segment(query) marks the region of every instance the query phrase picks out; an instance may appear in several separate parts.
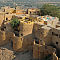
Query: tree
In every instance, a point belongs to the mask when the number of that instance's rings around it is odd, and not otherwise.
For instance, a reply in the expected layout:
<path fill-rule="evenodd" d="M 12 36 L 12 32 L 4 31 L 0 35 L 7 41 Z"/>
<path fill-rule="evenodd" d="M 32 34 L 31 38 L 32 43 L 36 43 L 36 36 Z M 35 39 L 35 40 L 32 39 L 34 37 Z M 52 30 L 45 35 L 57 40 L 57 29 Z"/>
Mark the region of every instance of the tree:
<path fill-rule="evenodd" d="M 60 7 L 59 7 L 52 5 L 46 4 L 42 6 L 41 10 L 41 14 L 44 15 L 50 15 L 55 17 L 59 17 L 60 19 Z"/>
<path fill-rule="evenodd" d="M 10 25 L 14 28 L 19 26 L 20 22 L 19 23 L 18 18 L 13 18 L 10 23 L 12 24 Z"/>

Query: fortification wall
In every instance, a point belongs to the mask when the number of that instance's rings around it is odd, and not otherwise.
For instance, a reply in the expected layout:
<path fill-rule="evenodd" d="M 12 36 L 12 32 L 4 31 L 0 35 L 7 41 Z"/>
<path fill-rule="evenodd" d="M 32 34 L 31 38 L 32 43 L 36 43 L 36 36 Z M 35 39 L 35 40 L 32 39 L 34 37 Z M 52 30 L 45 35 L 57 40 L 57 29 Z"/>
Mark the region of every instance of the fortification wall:
<path fill-rule="evenodd" d="M 52 31 L 52 42 L 55 47 L 56 45 L 56 48 L 60 49 L 60 32 L 59 28 L 53 28 Z"/>
<path fill-rule="evenodd" d="M 46 45 L 50 45 L 52 40 L 52 36 L 51 32 L 52 32 L 50 27 L 37 24 L 38 25 L 34 25 L 33 32 L 34 38 L 36 39 L 45 41 Z"/>
<path fill-rule="evenodd" d="M 28 9 L 28 14 L 35 15 L 39 15 L 40 11 L 40 9 L 36 9 L 32 8 L 33 9 Z"/>
<path fill-rule="evenodd" d="M 7 44 L 6 39 L 6 35 L 5 31 L 0 31 L 0 46 L 5 44 L 6 42 Z"/>
<path fill-rule="evenodd" d="M 41 60 L 46 58 L 47 56 L 51 55 L 50 59 L 51 57 L 51 60 L 52 60 L 53 56 L 52 57 L 53 54 L 56 50 L 50 46 L 41 45 L 37 44 L 36 43 L 33 47 L 33 58 L 36 59 L 41 59 Z"/>
<path fill-rule="evenodd" d="M 14 36 L 14 33 L 12 32 L 6 32 L 6 40 L 9 41 L 13 40 Z"/>
<path fill-rule="evenodd" d="M 41 30 L 40 30 L 43 25 L 42 23 L 42 25 L 39 23 L 34 23 L 33 30 L 33 35 L 35 39 L 35 37 L 39 39 L 40 39 L 40 36 L 41 32 L 40 34 Z"/>
<path fill-rule="evenodd" d="M 15 14 L 5 14 L 5 21 L 11 20 L 13 15 Z"/>
<path fill-rule="evenodd" d="M 13 42 L 13 49 L 16 51 L 20 51 L 31 50 L 33 45 L 33 40 L 32 35 L 27 35 L 29 36 L 19 37 L 14 37 Z"/>
<path fill-rule="evenodd" d="M 28 50 L 32 50 L 33 44 L 33 39 L 32 34 L 28 34 L 30 35 L 24 36 L 23 43 L 23 45 L 24 49 Z"/>
<path fill-rule="evenodd" d="M 0 27 L 2 25 L 4 18 L 4 13 L 0 12 Z"/>
<path fill-rule="evenodd" d="M 45 43 L 46 45 L 50 45 L 52 42 L 52 36 L 51 32 L 52 32 L 51 28 L 47 26 L 43 26 L 42 28 L 41 26 L 41 35 L 40 39 L 42 39 Z"/>
<path fill-rule="evenodd" d="M 3 45 L 7 44 L 10 40 L 13 40 L 14 34 L 15 33 L 3 31 L 0 31 L 0 46 Z"/>
<path fill-rule="evenodd" d="M 16 52 L 17 51 L 20 49 L 22 49 L 23 38 L 21 37 L 16 37 L 16 35 L 13 39 L 13 48 Z"/>
<path fill-rule="evenodd" d="M 32 22 L 28 23 L 30 22 L 21 22 L 20 25 L 20 36 L 25 36 L 31 34 L 32 34 L 33 27 L 33 23 Z"/>
<path fill-rule="evenodd" d="M 3 29 L 8 32 L 12 32 L 13 30 L 13 29 L 9 21 L 5 23 L 5 27 L 7 28 Z"/>

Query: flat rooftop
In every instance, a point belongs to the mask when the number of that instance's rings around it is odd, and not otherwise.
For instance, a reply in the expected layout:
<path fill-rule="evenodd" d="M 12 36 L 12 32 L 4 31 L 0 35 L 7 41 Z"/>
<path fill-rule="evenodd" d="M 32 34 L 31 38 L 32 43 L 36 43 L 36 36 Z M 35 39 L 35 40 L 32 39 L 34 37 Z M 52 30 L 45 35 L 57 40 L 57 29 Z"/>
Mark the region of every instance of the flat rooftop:
<path fill-rule="evenodd" d="M 45 21 L 49 21 L 57 19 L 55 18 L 57 17 L 47 16 L 38 16 L 37 18 L 41 19 Z"/>
<path fill-rule="evenodd" d="M 44 26 L 41 27 L 41 28 L 49 30 L 52 28 L 46 25 Z"/>

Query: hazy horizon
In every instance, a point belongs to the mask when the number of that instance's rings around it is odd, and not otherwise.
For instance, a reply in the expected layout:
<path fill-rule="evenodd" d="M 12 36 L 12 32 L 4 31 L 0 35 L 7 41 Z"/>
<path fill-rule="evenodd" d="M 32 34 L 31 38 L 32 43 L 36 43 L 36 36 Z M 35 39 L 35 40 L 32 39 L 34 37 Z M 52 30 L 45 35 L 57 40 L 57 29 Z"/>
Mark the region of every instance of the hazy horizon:
<path fill-rule="evenodd" d="M 51 1 L 56 2 L 60 2 L 60 0 L 0 0 L 1 1 L 24 1 L 22 2 L 28 1 L 26 2 L 31 1 Z"/>
<path fill-rule="evenodd" d="M 41 6 L 45 3 L 39 3 L 42 2 L 60 2 L 60 0 L 0 0 L 0 8 L 2 6 L 6 6 L 4 5 L 13 7 L 14 6 L 14 2 L 16 2 L 17 5 L 22 6 L 29 7 L 33 6 L 38 7 L 43 7 Z M 60 3 L 51 3 L 57 6 L 60 6 Z M 19 2 L 23 2 L 23 3 L 19 3 Z M 25 1 L 27 3 L 24 3 Z"/>

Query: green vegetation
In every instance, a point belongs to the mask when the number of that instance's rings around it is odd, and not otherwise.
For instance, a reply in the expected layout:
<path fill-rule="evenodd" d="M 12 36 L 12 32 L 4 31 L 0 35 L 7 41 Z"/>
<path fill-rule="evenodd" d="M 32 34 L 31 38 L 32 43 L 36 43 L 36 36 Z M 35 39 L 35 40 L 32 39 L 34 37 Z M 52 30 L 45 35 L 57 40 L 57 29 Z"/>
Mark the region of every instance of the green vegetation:
<path fill-rule="evenodd" d="M 12 28 L 18 27 L 20 23 L 19 24 L 18 18 L 13 18 L 10 23 L 11 23 Z"/>
<path fill-rule="evenodd" d="M 42 6 L 41 11 L 41 15 L 49 15 L 60 18 L 60 7 L 59 7 L 52 5 L 46 4 Z"/>

